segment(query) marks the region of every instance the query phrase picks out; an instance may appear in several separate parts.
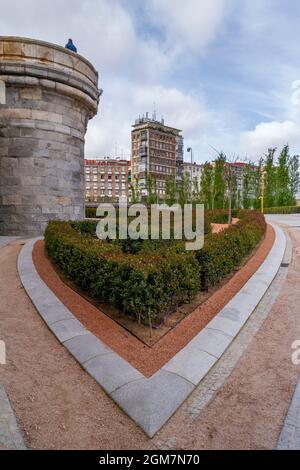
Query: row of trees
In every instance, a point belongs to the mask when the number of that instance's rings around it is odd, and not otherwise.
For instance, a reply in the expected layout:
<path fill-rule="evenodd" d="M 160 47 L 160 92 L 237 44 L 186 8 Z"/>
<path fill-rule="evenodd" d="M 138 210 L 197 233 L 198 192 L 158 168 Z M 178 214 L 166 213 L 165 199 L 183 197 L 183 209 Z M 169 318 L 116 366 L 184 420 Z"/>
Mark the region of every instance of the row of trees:
<path fill-rule="evenodd" d="M 300 177 L 299 168 L 299 155 L 289 155 L 289 146 L 285 145 L 276 159 L 276 148 L 269 149 L 267 154 L 256 164 L 250 161 L 244 162 L 242 177 L 242 188 L 239 188 L 237 175 L 234 166 L 236 159 L 229 160 L 224 153 L 219 154 L 214 163 L 206 162 L 203 166 L 200 185 L 196 178 L 193 182 L 193 190 L 191 195 L 189 178 L 184 176 L 181 186 L 178 191 L 178 202 L 187 202 L 191 200 L 196 203 L 204 203 L 207 209 L 233 208 L 258 209 L 260 205 L 260 197 L 264 196 L 265 207 L 286 206 L 294 205 L 296 201 L 296 196 L 299 186 Z M 166 203 L 174 202 L 176 191 L 174 187 L 174 182 L 170 181 L 166 187 Z"/>
<path fill-rule="evenodd" d="M 204 204 L 206 209 L 243 208 L 259 209 L 260 205 L 260 197 L 264 196 L 265 207 L 284 206 L 294 205 L 296 201 L 296 196 L 299 186 L 299 155 L 289 155 L 289 146 L 285 145 L 276 159 L 276 148 L 269 149 L 267 154 L 259 160 L 257 164 L 245 160 L 242 175 L 242 185 L 238 185 L 238 180 L 234 165 L 237 160 L 233 159 L 229 160 L 224 153 L 220 153 L 214 162 L 208 162 L 204 163 L 201 176 L 201 182 L 196 177 L 192 183 L 186 174 L 177 185 L 173 177 L 166 180 L 165 193 L 165 201 L 169 206 L 177 202 L 182 205 L 191 202 Z M 146 180 L 146 204 L 152 204 L 160 202 L 155 180 L 150 176 Z M 140 202 L 138 187 L 131 184 L 131 202 Z"/>

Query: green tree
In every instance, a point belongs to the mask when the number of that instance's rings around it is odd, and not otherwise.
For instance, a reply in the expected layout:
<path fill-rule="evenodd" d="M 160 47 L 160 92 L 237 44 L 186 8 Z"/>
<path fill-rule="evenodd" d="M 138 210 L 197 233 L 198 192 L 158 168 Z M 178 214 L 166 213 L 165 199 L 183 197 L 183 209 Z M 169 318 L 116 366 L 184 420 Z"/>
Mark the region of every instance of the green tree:
<path fill-rule="evenodd" d="M 256 209 L 256 210 L 260 208 L 260 203 L 261 205 L 260 199 L 259 199 L 262 194 L 263 177 L 264 171 L 264 162 L 263 158 L 260 158 L 258 165 L 256 165 L 252 164 L 251 185 L 251 208 Z"/>
<path fill-rule="evenodd" d="M 244 209 L 250 209 L 251 207 L 253 191 L 253 165 L 249 162 L 247 162 L 245 167 L 244 168 L 243 181 L 243 185 L 242 204 Z"/>
<path fill-rule="evenodd" d="M 292 204 L 293 206 L 296 202 L 296 196 L 299 190 L 300 181 L 299 162 L 299 155 L 295 155 L 289 159 L 289 186 L 292 199 Z"/>
<path fill-rule="evenodd" d="M 166 179 L 165 196 L 165 201 L 167 205 L 171 206 L 176 203 L 176 197 L 177 191 L 175 178 L 173 177 L 169 177 Z"/>
<path fill-rule="evenodd" d="M 139 182 L 135 181 L 131 183 L 130 182 L 129 186 L 131 193 L 131 202 L 132 204 L 136 204 L 136 203 L 140 202 L 140 197 L 138 187 L 138 183 Z"/>
<path fill-rule="evenodd" d="M 226 158 L 224 154 L 220 153 L 218 157 L 215 161 L 214 171 L 213 184 L 213 200 L 212 209 L 225 208 L 225 194 L 226 184 L 224 176 L 224 171 L 226 162 Z"/>
<path fill-rule="evenodd" d="M 237 178 L 235 174 L 233 172 L 232 178 L 231 199 L 231 203 L 232 209 L 238 209 L 240 206 L 240 194 L 238 189 Z"/>
<path fill-rule="evenodd" d="M 183 175 L 182 178 L 179 190 L 179 203 L 183 208 L 184 204 L 186 204 L 188 203 L 190 192 L 190 182 L 189 178 L 185 175 Z"/>
<path fill-rule="evenodd" d="M 146 184 L 147 194 L 146 201 L 148 205 L 154 204 L 157 203 L 157 198 L 158 200 L 156 186 L 156 182 L 154 178 L 150 176 L 149 175 L 146 179 Z"/>
<path fill-rule="evenodd" d="M 268 150 L 265 161 L 264 182 L 264 193 L 265 207 L 274 207 L 276 204 L 277 182 L 276 168 L 274 162 L 274 156 L 277 148 L 273 148 Z"/>
<path fill-rule="evenodd" d="M 243 182 L 242 205 L 243 209 L 258 209 L 260 206 L 260 202 L 259 198 L 261 194 L 261 189 L 263 169 L 264 164 L 263 159 L 261 159 L 257 165 L 250 161 L 247 162 L 245 168 L 244 166 Z"/>
<path fill-rule="evenodd" d="M 193 180 L 193 187 L 192 202 L 196 204 L 198 204 L 202 203 L 201 188 L 199 181 L 197 177 L 196 176 Z"/>
<path fill-rule="evenodd" d="M 290 183 L 289 164 L 290 160 L 289 151 L 289 146 L 287 145 L 283 147 L 283 148 L 279 156 L 278 161 L 278 165 L 276 173 L 277 180 L 276 189 L 277 190 L 276 195 L 276 206 L 285 206 L 292 205 L 294 199 L 291 190 Z"/>
<path fill-rule="evenodd" d="M 212 209 L 213 201 L 212 203 L 213 193 L 213 180 L 214 172 L 213 167 L 210 162 L 205 162 L 205 163 L 202 170 L 201 179 L 201 198 L 204 204 L 206 209 Z"/>

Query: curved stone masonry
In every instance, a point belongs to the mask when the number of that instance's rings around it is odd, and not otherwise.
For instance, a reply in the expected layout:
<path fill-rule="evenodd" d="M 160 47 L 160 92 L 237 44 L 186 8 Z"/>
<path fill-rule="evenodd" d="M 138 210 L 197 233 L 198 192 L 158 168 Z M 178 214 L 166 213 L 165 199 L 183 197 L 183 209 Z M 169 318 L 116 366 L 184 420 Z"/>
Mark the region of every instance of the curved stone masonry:
<path fill-rule="evenodd" d="M 260 267 L 244 286 L 214 318 L 206 327 L 202 330 L 180 351 L 173 358 L 151 377 L 147 378 L 87 330 L 59 300 L 38 275 L 32 259 L 32 251 L 36 239 L 31 240 L 22 248 L 18 260 L 18 269 L 23 286 L 40 314 L 50 329 L 81 365 L 99 384 L 106 392 L 145 432 L 149 437 L 153 437 L 202 380 L 226 350 L 252 314 L 270 286 L 280 267 L 286 248 L 286 238 L 281 228 L 274 225 L 276 237 L 273 247 L 265 260 Z"/>
<path fill-rule="evenodd" d="M 49 219 L 71 220 L 84 217 L 84 183 L 83 179 L 84 139 L 88 122 L 97 112 L 99 100 L 98 73 L 85 58 L 62 47 L 42 41 L 24 38 L 0 36 L 0 235 L 42 235 Z"/>

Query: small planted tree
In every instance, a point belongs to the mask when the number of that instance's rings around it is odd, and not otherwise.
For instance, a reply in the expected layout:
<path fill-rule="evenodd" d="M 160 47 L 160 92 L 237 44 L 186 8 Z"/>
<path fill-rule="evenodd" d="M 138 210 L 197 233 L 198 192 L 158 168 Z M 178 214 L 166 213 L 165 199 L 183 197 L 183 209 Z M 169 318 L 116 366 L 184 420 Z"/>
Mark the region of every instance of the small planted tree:
<path fill-rule="evenodd" d="M 166 179 L 165 196 L 165 201 L 167 205 L 171 206 L 176 203 L 176 197 L 177 191 L 175 178 L 173 177 L 169 177 Z"/>
<path fill-rule="evenodd" d="M 265 161 L 264 176 L 264 198 L 266 207 L 274 207 L 276 203 L 277 184 L 277 180 L 276 169 L 274 161 L 274 156 L 277 148 L 273 148 L 268 150 Z"/>
<path fill-rule="evenodd" d="M 294 155 L 294 156 L 290 158 L 288 165 L 289 173 L 289 186 L 292 199 L 292 204 L 294 205 L 296 200 L 296 196 L 299 190 L 300 184 L 300 178 L 299 155 Z"/>
<path fill-rule="evenodd" d="M 276 173 L 277 182 L 276 186 L 277 190 L 276 199 L 276 206 L 286 206 L 293 205 L 294 199 L 291 189 L 290 182 L 289 163 L 290 159 L 289 152 L 289 147 L 287 144 L 282 150 L 278 158 L 278 165 Z"/>
<path fill-rule="evenodd" d="M 212 209 L 221 209 L 225 207 L 225 192 L 226 188 L 225 173 L 224 168 L 225 170 L 226 157 L 224 153 L 220 153 L 215 161 L 214 169 L 213 182 L 213 200 Z"/>
<path fill-rule="evenodd" d="M 138 182 L 136 181 L 131 183 L 130 183 L 129 187 L 131 194 L 131 200 L 132 204 L 135 204 L 140 202 L 140 197 L 138 187 Z"/>
<path fill-rule="evenodd" d="M 185 203 L 186 204 L 188 203 L 190 192 L 190 183 L 189 178 L 185 175 L 182 176 L 181 184 L 179 190 L 179 204 L 183 207 Z"/>
<path fill-rule="evenodd" d="M 213 186 L 214 172 L 212 164 L 210 162 L 206 162 L 203 167 L 201 177 L 201 198 L 204 204 L 206 209 L 212 209 L 213 203 Z"/>
<path fill-rule="evenodd" d="M 201 189 L 198 178 L 196 176 L 193 180 L 193 184 L 192 201 L 194 204 L 199 204 L 203 202 L 202 200 Z"/>
<path fill-rule="evenodd" d="M 156 182 L 154 178 L 150 176 L 148 176 L 146 180 L 147 197 L 146 200 L 148 205 L 154 204 L 157 203 L 157 198 L 158 200 L 156 186 Z"/>
<path fill-rule="evenodd" d="M 232 201 L 233 197 L 234 181 L 237 181 L 236 180 L 233 168 L 232 162 L 228 162 L 226 157 L 223 153 L 224 162 L 224 166 L 223 169 L 224 179 L 226 183 L 227 194 L 228 206 L 228 224 L 232 224 Z"/>

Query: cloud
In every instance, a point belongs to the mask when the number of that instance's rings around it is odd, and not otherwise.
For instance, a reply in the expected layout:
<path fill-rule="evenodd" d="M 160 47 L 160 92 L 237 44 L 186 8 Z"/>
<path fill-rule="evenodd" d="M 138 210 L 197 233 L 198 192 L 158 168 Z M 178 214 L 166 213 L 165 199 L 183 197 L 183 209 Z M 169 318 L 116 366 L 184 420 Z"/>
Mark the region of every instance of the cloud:
<path fill-rule="evenodd" d="M 99 72 L 99 85 L 103 89 L 98 116 L 90 122 L 86 140 L 86 155 L 92 157 L 115 153 L 116 146 L 119 155 L 129 156 L 131 125 L 139 114 L 152 110 L 155 101 L 159 116 L 164 115 L 166 124 L 182 129 L 186 146 L 192 146 L 197 160 L 202 161 L 215 156 L 212 146 L 229 154 L 238 153 L 254 156 L 266 152 L 268 146 L 279 146 L 288 142 L 296 147 L 300 142 L 297 136 L 300 128 L 299 109 L 291 106 L 291 81 L 300 79 L 298 48 L 300 37 L 297 26 L 300 8 L 298 2 L 291 0 L 289 9 L 277 2 L 266 0 L 150 0 L 144 2 L 137 0 L 53 0 L 49 2 L 37 0 L 9 0 L 0 0 L 0 34 L 26 36 L 64 45 L 68 37 L 72 37 L 80 53 L 92 62 Z"/>
<path fill-rule="evenodd" d="M 289 120 L 281 122 L 274 121 L 272 122 L 264 122 L 257 125 L 254 130 L 241 133 L 240 142 L 241 148 L 241 152 L 251 158 L 256 159 L 263 155 L 267 152 L 268 148 L 281 147 L 288 143 L 293 147 L 297 144 L 299 145 L 300 141 L 300 127 L 296 122 Z"/>
<path fill-rule="evenodd" d="M 118 80 L 111 81 L 108 93 L 103 95 L 103 100 L 100 104 L 99 116 L 90 122 L 87 135 L 86 155 L 91 158 L 97 155 L 114 153 L 117 144 L 118 153 L 128 158 L 130 153 L 131 126 L 138 116 L 148 112 L 151 117 L 155 103 L 157 111 L 157 118 L 164 116 L 166 124 L 181 129 L 185 140 L 191 145 L 199 146 L 198 142 L 200 129 L 204 132 L 214 126 L 216 117 L 208 109 L 200 96 L 185 93 L 174 87 L 170 88 L 160 85 L 142 84 L 138 85 L 128 82 L 124 83 L 126 92 Z M 115 102 L 122 102 L 122 106 L 116 107 Z"/>
<path fill-rule="evenodd" d="M 197 0 L 190 0 L 186 1 L 180 0 L 151 0 L 148 4 L 148 10 L 150 18 L 154 19 L 156 24 L 162 28 L 165 35 L 165 39 L 169 46 L 174 46 L 182 50 L 186 49 L 190 52 L 198 54 L 203 52 L 209 43 L 214 40 L 221 27 L 222 21 L 225 15 L 225 7 L 229 2 L 225 0 L 210 0 L 205 2 Z"/>
<path fill-rule="evenodd" d="M 161 78 L 165 72 L 171 68 L 169 56 L 162 50 L 161 46 L 155 38 L 144 39 L 139 36 L 134 23 L 134 19 L 126 9 L 116 0 L 89 0 L 84 2 L 80 0 L 72 0 L 44 2 L 41 9 L 41 3 L 36 0 L 29 0 L 22 2 L 15 0 L 6 1 L 0 0 L 0 24 L 1 34 L 6 35 L 27 36 L 60 44 L 64 46 L 68 37 L 72 37 L 80 54 L 91 60 L 100 73 L 106 76 L 113 74 L 128 77 L 135 80 L 150 80 L 154 78 Z"/>

